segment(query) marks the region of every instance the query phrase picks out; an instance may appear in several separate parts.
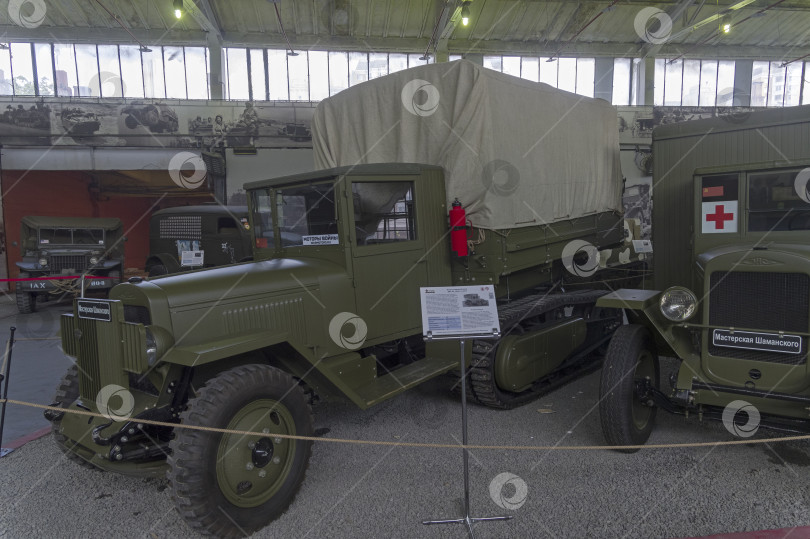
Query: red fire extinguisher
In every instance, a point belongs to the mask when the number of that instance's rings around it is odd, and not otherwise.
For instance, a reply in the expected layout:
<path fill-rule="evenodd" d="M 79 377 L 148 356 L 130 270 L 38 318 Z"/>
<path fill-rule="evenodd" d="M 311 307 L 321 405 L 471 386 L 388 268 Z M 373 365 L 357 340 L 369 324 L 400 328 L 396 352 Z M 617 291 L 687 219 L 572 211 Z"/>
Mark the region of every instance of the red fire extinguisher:
<path fill-rule="evenodd" d="M 458 257 L 468 256 L 467 232 L 466 227 L 466 213 L 457 197 L 452 204 L 452 207 L 449 213 L 451 232 L 451 250 L 455 252 Z"/>

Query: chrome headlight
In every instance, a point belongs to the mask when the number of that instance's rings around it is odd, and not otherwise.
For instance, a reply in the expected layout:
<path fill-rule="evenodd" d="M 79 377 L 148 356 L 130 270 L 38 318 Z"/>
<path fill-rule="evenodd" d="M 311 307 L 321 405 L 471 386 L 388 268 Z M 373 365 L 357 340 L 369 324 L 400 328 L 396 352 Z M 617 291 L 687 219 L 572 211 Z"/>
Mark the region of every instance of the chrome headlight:
<path fill-rule="evenodd" d="M 99 260 L 99 257 L 97 256 L 91 256 L 89 260 L 89 261 L 91 265 L 95 265 L 98 264 Z"/>
<path fill-rule="evenodd" d="M 38 260 L 39 265 L 43 267 L 47 266 L 48 264 L 48 259 L 43 257 Z"/>
<path fill-rule="evenodd" d="M 669 320 L 676 322 L 682 322 L 687 320 L 695 314 L 698 301 L 694 293 L 688 289 L 683 287 L 671 287 L 662 293 L 659 304 L 662 315 Z"/>
<path fill-rule="evenodd" d="M 150 367 L 154 365 L 157 359 L 157 354 L 158 348 L 154 333 L 150 330 L 149 326 L 145 328 L 146 342 L 146 352 L 147 362 Z"/>

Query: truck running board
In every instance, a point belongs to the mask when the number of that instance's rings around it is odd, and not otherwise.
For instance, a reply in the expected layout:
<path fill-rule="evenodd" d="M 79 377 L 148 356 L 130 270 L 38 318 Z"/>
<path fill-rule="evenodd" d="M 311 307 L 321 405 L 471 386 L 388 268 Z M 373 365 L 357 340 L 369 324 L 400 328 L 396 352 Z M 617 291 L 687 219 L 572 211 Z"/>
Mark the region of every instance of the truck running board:
<path fill-rule="evenodd" d="M 459 358 L 425 358 L 377 378 L 371 383 L 358 389 L 357 394 L 361 402 L 366 404 L 360 406 L 364 409 L 372 406 L 458 367 L 459 363 Z"/>

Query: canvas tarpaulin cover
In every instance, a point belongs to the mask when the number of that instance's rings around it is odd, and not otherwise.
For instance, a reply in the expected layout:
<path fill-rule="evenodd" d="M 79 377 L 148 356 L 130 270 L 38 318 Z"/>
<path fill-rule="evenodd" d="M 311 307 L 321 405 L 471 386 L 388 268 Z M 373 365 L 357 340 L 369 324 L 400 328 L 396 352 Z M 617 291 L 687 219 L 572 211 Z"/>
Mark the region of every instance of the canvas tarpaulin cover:
<path fill-rule="evenodd" d="M 365 82 L 320 102 L 311 122 L 316 169 L 370 163 L 406 162 L 438 165 L 444 167 L 448 206 L 457 197 L 462 203 L 472 224 L 488 230 L 540 225 L 605 211 L 621 211 L 621 183 L 617 112 L 607 101 L 588 98 L 490 70 L 464 60 L 417 67 Z"/>

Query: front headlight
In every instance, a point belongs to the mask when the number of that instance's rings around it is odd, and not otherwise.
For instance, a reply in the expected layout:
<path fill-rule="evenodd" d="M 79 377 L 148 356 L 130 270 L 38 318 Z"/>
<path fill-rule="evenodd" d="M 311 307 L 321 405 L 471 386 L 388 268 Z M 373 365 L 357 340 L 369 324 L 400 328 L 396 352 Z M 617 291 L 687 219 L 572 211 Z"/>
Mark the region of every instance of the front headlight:
<path fill-rule="evenodd" d="M 40 266 L 44 267 L 48 265 L 48 261 L 47 258 L 40 258 L 38 262 Z"/>
<path fill-rule="evenodd" d="M 170 333 L 161 327 L 152 325 L 153 326 L 145 326 L 146 346 L 145 351 L 149 367 L 154 365 L 158 359 L 162 358 L 167 351 L 173 346 L 174 340 Z"/>
<path fill-rule="evenodd" d="M 157 353 L 158 349 L 156 340 L 154 334 L 149 327 L 145 327 L 146 343 L 146 352 L 147 362 L 150 367 L 154 365 L 157 359 Z"/>
<path fill-rule="evenodd" d="M 99 257 L 95 256 L 91 256 L 89 260 L 90 264 L 92 265 L 96 265 L 99 261 Z"/>
<path fill-rule="evenodd" d="M 695 314 L 698 301 L 695 295 L 689 289 L 682 287 L 673 287 L 664 291 L 661 296 L 659 304 L 662 315 L 669 320 L 676 322 L 682 322 L 687 320 Z"/>

